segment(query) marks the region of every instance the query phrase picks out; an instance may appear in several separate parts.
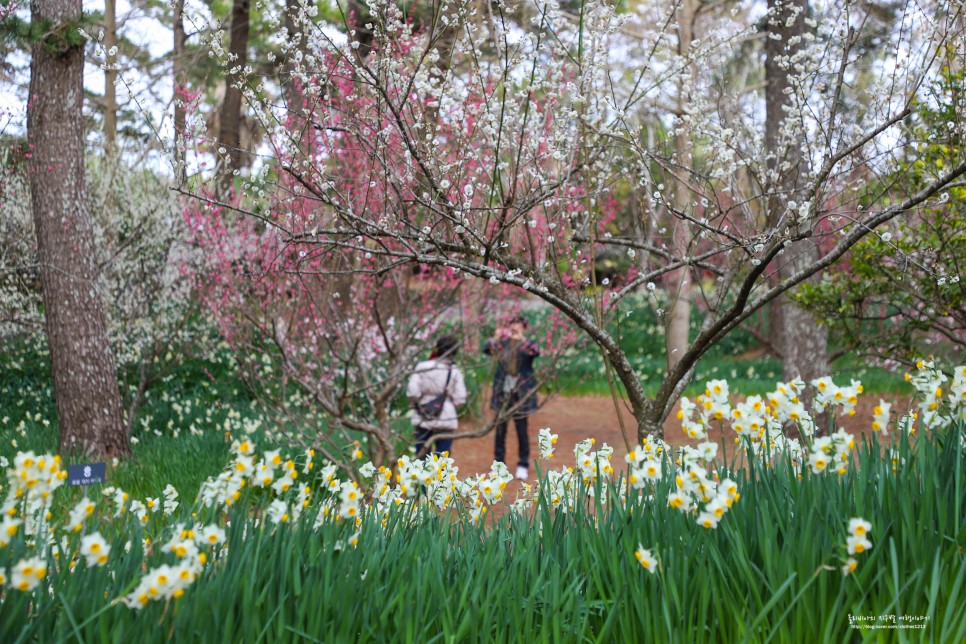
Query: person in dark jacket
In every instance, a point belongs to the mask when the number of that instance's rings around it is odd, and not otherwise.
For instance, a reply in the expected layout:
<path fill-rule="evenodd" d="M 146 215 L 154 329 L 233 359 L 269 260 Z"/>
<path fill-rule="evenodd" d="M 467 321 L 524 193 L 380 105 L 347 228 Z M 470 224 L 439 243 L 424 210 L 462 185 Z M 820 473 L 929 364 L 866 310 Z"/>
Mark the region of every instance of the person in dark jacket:
<path fill-rule="evenodd" d="M 528 476 L 530 446 L 528 432 L 528 416 L 537 409 L 537 385 L 533 365 L 535 358 L 540 355 L 540 349 L 536 342 L 524 336 L 529 323 L 526 317 L 519 315 L 509 321 L 507 327 L 498 327 L 495 335 L 484 344 L 483 353 L 495 357 L 496 365 L 490 407 L 496 411 L 498 416 L 511 416 L 514 421 L 519 445 L 516 478 L 526 480 Z M 495 443 L 495 460 L 505 463 L 506 447 L 507 419 L 497 425 Z"/>

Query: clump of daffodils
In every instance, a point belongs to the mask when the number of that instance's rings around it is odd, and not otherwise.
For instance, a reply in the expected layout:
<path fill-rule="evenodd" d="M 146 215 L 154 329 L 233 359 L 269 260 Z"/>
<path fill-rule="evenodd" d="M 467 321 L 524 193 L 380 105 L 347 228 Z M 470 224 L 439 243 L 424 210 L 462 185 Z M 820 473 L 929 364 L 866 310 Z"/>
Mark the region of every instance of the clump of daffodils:
<path fill-rule="evenodd" d="M 668 496 L 668 506 L 687 514 L 695 513 L 697 524 L 707 529 L 715 529 L 731 507 L 740 497 L 737 485 L 733 480 L 727 478 L 719 482 L 715 476 L 710 476 L 706 467 L 714 458 L 716 451 L 709 448 L 707 443 L 697 449 L 682 449 L 679 460 L 680 468 L 675 477 L 675 491 Z"/>
<path fill-rule="evenodd" d="M 81 532 L 88 517 L 92 515 L 96 507 L 95 503 L 85 496 L 71 509 L 67 523 L 63 528 L 65 531 L 69 531 L 77 533 Z"/>
<path fill-rule="evenodd" d="M 729 398 L 729 387 L 727 382 L 723 380 L 710 380 L 706 385 L 705 393 L 693 402 L 686 397 L 682 397 L 678 414 L 678 419 L 682 421 L 682 428 L 687 436 L 698 441 L 707 437 L 707 429 L 714 420 L 722 422 L 733 414 Z M 699 412 L 695 419 L 694 415 L 695 411 Z"/>
<path fill-rule="evenodd" d="M 790 381 L 777 383 L 776 388 L 763 397 L 751 396 L 731 410 L 731 425 L 736 433 L 736 443 L 743 442 L 748 451 L 767 465 L 777 456 L 788 454 L 796 472 L 807 466 L 813 473 L 834 472 L 840 475 L 847 473 L 855 443 L 852 435 L 840 429 L 830 436 L 816 438 L 816 422 L 802 400 L 807 386 L 803 380 L 797 378 Z M 861 382 L 853 379 L 848 386 L 839 386 L 829 377 L 821 377 L 808 383 L 814 388 L 812 412 L 835 412 L 846 415 L 854 415 L 859 395 L 864 391 Z M 882 400 L 875 409 L 872 430 L 884 432 L 889 424 L 891 405 Z M 790 426 L 796 428 L 798 437 L 788 436 L 787 431 Z"/>
<path fill-rule="evenodd" d="M 880 399 L 879 404 L 874 407 L 873 414 L 872 430 L 879 433 L 886 433 L 890 418 L 891 408 L 891 404 Z"/>
<path fill-rule="evenodd" d="M 583 440 L 576 445 L 574 450 L 576 461 L 576 466 L 584 483 L 588 488 L 588 494 L 593 494 L 592 483 L 596 482 L 601 475 L 609 476 L 615 472 L 610 462 L 614 449 L 605 443 L 597 451 L 590 451 L 596 442 L 594 438 Z"/>
<path fill-rule="evenodd" d="M 186 562 L 172 566 L 165 563 L 151 570 L 143 576 L 136 588 L 131 593 L 119 600 L 130 608 L 138 609 L 142 608 L 152 601 L 163 601 L 180 598 L 196 577 L 199 571 L 191 563 Z"/>
<path fill-rule="evenodd" d="M 945 384 L 949 381 L 947 377 L 933 362 L 920 359 L 916 364 L 916 371 L 905 374 L 905 378 L 920 394 L 921 399 L 918 405 L 920 411 L 919 418 L 922 427 L 935 428 L 949 423 L 955 418 L 966 419 L 966 365 L 961 365 L 954 368 L 953 380 L 947 391 Z"/>
<path fill-rule="evenodd" d="M 654 575 L 657 570 L 658 562 L 650 550 L 646 549 L 640 544 L 634 554 L 636 559 L 643 569 Z"/>
<path fill-rule="evenodd" d="M 577 505 L 596 495 L 596 484 L 603 479 L 608 479 L 615 473 L 611 461 L 614 449 L 605 443 L 597 451 L 592 450 L 597 440 L 590 438 L 579 442 L 574 449 L 576 467 L 564 467 L 557 471 L 547 471 L 543 479 L 535 488 L 525 487 L 525 492 L 530 495 L 544 494 L 554 508 L 559 508 L 566 512 L 573 510 Z M 550 433 L 547 429 L 545 435 L 547 444 L 552 446 L 557 436 Z M 526 507 L 527 502 L 517 503 L 517 508 Z"/>
<path fill-rule="evenodd" d="M 663 463 L 664 457 L 669 451 L 669 446 L 663 441 L 650 436 L 645 438 L 641 445 L 629 452 L 625 457 L 628 467 L 627 483 L 631 488 L 641 490 L 650 482 L 655 482 L 661 479 L 663 475 Z"/>
<path fill-rule="evenodd" d="M 142 608 L 152 601 L 163 601 L 180 598 L 203 570 L 208 557 L 205 551 L 220 546 L 226 542 L 225 530 L 214 524 L 205 526 L 197 530 L 193 527 L 176 524 L 172 535 L 161 548 L 161 552 L 174 558 L 172 563 L 165 563 L 155 567 L 144 574 L 134 590 L 118 600 L 123 604 L 134 609 Z"/>
<path fill-rule="evenodd" d="M 45 559 L 40 557 L 35 556 L 33 557 L 25 557 L 12 567 L 10 574 L 9 586 L 22 592 L 28 592 L 37 587 L 46 576 L 47 572 L 47 564 Z"/>
<path fill-rule="evenodd" d="M 759 440 L 765 430 L 769 417 L 769 409 L 766 402 L 761 396 L 755 395 L 748 397 L 745 401 L 736 405 L 732 411 L 732 428 L 739 437 L 743 436 L 753 441 Z"/>
<path fill-rule="evenodd" d="M 279 451 L 268 451 L 259 459 L 253 443 L 248 439 L 232 441 L 231 449 L 234 458 L 230 466 L 217 477 L 204 482 L 200 495 L 203 505 L 211 507 L 229 507 L 240 499 L 243 490 L 248 487 L 259 488 L 270 488 L 277 495 L 285 494 L 291 489 L 297 488 L 297 478 L 301 474 L 294 459 L 283 459 Z M 300 471 L 305 474 L 313 469 L 314 450 L 307 450 L 305 454 L 306 463 Z"/>
<path fill-rule="evenodd" d="M 677 469 L 673 471 L 674 487 L 667 499 L 667 507 L 688 514 L 693 514 L 697 523 L 708 529 L 715 529 L 724 515 L 740 497 L 736 483 L 729 478 L 719 482 L 716 475 L 710 475 L 708 470 L 718 453 L 718 444 L 706 441 L 695 446 L 684 446 L 678 450 L 675 462 Z M 640 446 L 632 450 L 625 458 L 628 464 L 628 483 L 632 489 L 644 490 L 663 478 L 665 470 L 671 471 L 671 465 L 667 460 L 671 453 L 670 446 L 658 439 L 648 437 Z"/>
<path fill-rule="evenodd" d="M 540 456 L 543 459 L 549 460 L 553 458 L 554 447 L 559 435 L 551 433 L 550 428 L 543 428 L 538 431 L 538 444 Z"/>
<path fill-rule="evenodd" d="M 840 428 L 830 436 L 818 437 L 813 441 L 811 452 L 808 459 L 808 463 L 813 473 L 820 473 L 833 471 L 840 475 L 844 475 L 847 471 L 855 445 L 854 436 Z"/>
<path fill-rule="evenodd" d="M 803 438 L 807 439 L 815 434 L 815 422 L 800 399 L 806 385 L 801 379 L 776 384 L 776 388 L 764 396 L 750 396 L 745 401 L 734 406 L 730 413 L 731 425 L 736 434 L 735 443 L 744 442 L 745 446 L 755 457 L 767 462 L 782 454 L 789 454 L 793 462 L 799 463 L 804 460 L 804 450 L 799 439 L 787 436 L 784 428 L 789 424 L 794 424 Z"/>
<path fill-rule="evenodd" d="M 84 536 L 81 540 L 80 549 L 80 553 L 85 559 L 88 566 L 93 567 L 104 566 L 108 561 L 112 547 L 98 531 Z"/>
<path fill-rule="evenodd" d="M 46 526 L 47 518 L 53 499 L 53 492 L 63 485 L 67 475 L 66 470 L 62 468 L 60 457 L 48 454 L 38 455 L 31 451 L 18 453 L 14 459 L 13 466 L 7 470 L 7 497 L 3 506 L 4 515 L 13 516 L 19 507 L 24 533 L 30 536 L 37 536 Z"/>
<path fill-rule="evenodd" d="M 862 518 L 850 518 L 848 525 L 848 534 L 846 548 L 849 556 L 842 568 L 843 575 L 850 575 L 856 568 L 859 562 L 855 557 L 859 556 L 874 547 L 868 537 L 872 529 L 871 523 Z"/>
<path fill-rule="evenodd" d="M 818 412 L 837 407 L 841 408 L 839 413 L 851 416 L 856 414 L 855 410 L 858 400 L 858 395 L 863 393 L 863 387 L 860 381 L 852 380 L 849 386 L 837 386 L 830 377 L 825 377 L 810 381 L 816 390 L 813 406 L 814 411 Z"/>

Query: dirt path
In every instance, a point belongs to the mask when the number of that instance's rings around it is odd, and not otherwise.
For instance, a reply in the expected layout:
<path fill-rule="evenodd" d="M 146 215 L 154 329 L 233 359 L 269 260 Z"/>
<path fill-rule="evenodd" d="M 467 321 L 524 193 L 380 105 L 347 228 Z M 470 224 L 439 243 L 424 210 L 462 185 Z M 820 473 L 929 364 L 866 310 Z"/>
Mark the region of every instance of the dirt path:
<path fill-rule="evenodd" d="M 609 397 L 591 396 L 553 398 L 529 418 L 529 431 L 531 447 L 531 463 L 538 458 L 537 433 L 540 428 L 548 427 L 559 436 L 554 457 L 549 464 L 550 470 L 575 464 L 573 448 L 576 443 L 587 438 L 595 438 L 598 446 L 605 442 L 614 448 L 613 465 L 618 471 L 624 467 L 624 457 L 627 453 L 613 401 Z M 494 434 L 490 434 L 482 437 L 457 441 L 454 445 L 453 457 L 460 470 L 461 477 L 488 472 L 493 461 Z M 868 394 L 860 397 L 855 416 L 838 418 L 838 425 L 856 435 L 870 431 L 872 411 L 881 396 Z M 674 445 L 694 443 L 684 435 L 676 418 L 677 407 L 665 423 L 665 440 Z M 507 438 L 507 461 L 513 473 L 518 451 L 516 435 L 511 425 Z M 636 426 L 629 411 L 621 410 L 629 440 L 636 443 Z M 894 399 L 893 418 L 907 409 L 909 403 L 906 398 L 903 402 Z M 507 499 L 513 499 L 521 485 L 515 481 L 507 489 Z M 462 427 L 472 427 L 480 421 L 469 419 L 462 422 Z M 712 432 L 710 440 L 719 441 L 719 432 Z M 531 465 L 530 482 L 535 482 L 535 472 Z M 733 434 L 726 431 L 726 438 L 733 441 Z M 541 467 L 547 467 L 548 463 L 541 463 Z"/>

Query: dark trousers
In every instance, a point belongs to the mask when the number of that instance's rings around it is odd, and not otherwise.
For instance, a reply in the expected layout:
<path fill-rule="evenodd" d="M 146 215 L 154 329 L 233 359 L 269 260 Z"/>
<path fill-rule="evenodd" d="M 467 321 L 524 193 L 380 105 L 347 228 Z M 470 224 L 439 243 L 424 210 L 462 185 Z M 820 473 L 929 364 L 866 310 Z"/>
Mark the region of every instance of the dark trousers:
<path fill-rule="evenodd" d="M 415 429 L 415 446 L 417 458 L 422 458 L 431 454 L 437 454 L 442 455 L 443 451 L 452 454 L 452 449 L 453 439 L 436 440 L 432 447 L 432 451 L 426 454 L 422 454 L 425 447 L 436 430 L 428 429 L 418 425 Z M 439 430 L 439 433 L 450 433 L 450 430 Z"/>
<path fill-rule="evenodd" d="M 528 434 L 528 421 L 527 417 L 521 417 L 513 419 L 515 425 L 518 441 L 518 465 L 525 467 L 529 467 L 530 446 Z M 508 423 L 505 421 L 497 425 L 496 429 L 495 448 L 495 460 L 501 462 L 505 463 L 506 447 L 506 439 Z"/>

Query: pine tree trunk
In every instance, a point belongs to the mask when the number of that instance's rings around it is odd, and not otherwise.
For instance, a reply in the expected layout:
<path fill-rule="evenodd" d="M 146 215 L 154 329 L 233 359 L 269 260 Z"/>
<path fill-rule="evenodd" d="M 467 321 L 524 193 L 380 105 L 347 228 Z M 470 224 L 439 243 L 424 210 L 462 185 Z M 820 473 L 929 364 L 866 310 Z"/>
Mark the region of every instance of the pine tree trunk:
<path fill-rule="evenodd" d="M 186 42 L 187 38 L 184 26 L 184 0 L 175 0 L 173 20 L 173 48 L 172 55 L 173 67 L 172 71 L 174 88 L 173 96 L 174 110 L 174 157 L 175 175 L 178 185 L 183 185 L 187 180 L 186 157 L 186 148 L 187 144 L 185 137 L 187 124 L 186 119 L 186 98 L 184 91 L 187 83 L 186 58 Z"/>
<path fill-rule="evenodd" d="M 770 194 L 767 200 L 769 225 L 779 229 L 811 226 L 813 222 L 800 220 L 786 214 L 788 201 L 802 202 L 805 198 L 801 193 L 803 159 L 795 136 L 786 136 L 782 130 L 789 116 L 786 110 L 789 100 L 786 90 L 790 88 L 789 69 L 780 62 L 793 56 L 802 46 L 800 38 L 806 32 L 807 0 L 769 0 L 768 5 L 775 12 L 766 23 L 765 53 L 766 95 L 766 127 L 765 138 L 768 160 Z M 800 376 L 806 380 L 828 374 L 828 333 L 814 315 L 801 309 L 786 295 L 782 295 L 772 304 L 772 338 L 783 359 L 783 377 L 788 380 Z M 818 249 L 807 239 L 788 246 L 778 258 L 780 280 L 818 258 Z"/>
<path fill-rule="evenodd" d="M 104 101 L 104 130 L 105 152 L 109 160 L 113 161 L 116 154 L 117 117 L 117 101 L 115 84 L 118 73 L 114 67 L 117 58 L 110 53 L 117 43 L 116 0 L 105 0 L 104 28 L 105 26 L 104 46 L 108 53 L 106 61 Z"/>
<path fill-rule="evenodd" d="M 302 110 L 305 106 L 302 97 L 302 89 L 293 79 L 294 75 L 298 68 L 293 51 L 289 51 L 288 56 L 281 69 L 281 73 L 290 77 L 282 79 L 281 89 L 287 110 L 292 119 L 291 128 L 297 131 L 304 128 L 304 115 Z M 293 45 L 296 49 L 304 53 L 306 50 L 304 36 L 301 31 L 297 18 L 301 11 L 301 6 L 298 0 L 285 0 L 285 27 L 287 44 Z"/>
<path fill-rule="evenodd" d="M 53 25 L 46 39 L 33 45 L 28 113 L 28 140 L 32 154 L 30 173 L 32 205 L 40 261 L 47 334 L 51 356 L 54 392 L 59 420 L 61 451 L 79 451 L 92 456 L 123 456 L 130 452 L 113 358 L 108 341 L 106 317 L 98 291 L 98 274 L 85 177 L 83 98 L 84 47 L 67 44 L 58 27 L 68 28 L 81 18 L 81 0 L 33 0 L 31 18 L 37 25 L 47 20 Z"/>
<path fill-rule="evenodd" d="M 233 4 L 229 51 L 230 58 L 229 69 L 237 69 L 237 73 L 228 73 L 225 94 L 220 113 L 218 142 L 224 148 L 227 162 L 221 161 L 219 186 L 226 195 L 233 184 L 234 172 L 243 166 L 243 159 L 246 152 L 240 149 L 242 93 L 236 85 L 244 78 L 242 71 L 247 64 L 247 55 L 250 26 L 250 0 L 235 0 Z"/>

